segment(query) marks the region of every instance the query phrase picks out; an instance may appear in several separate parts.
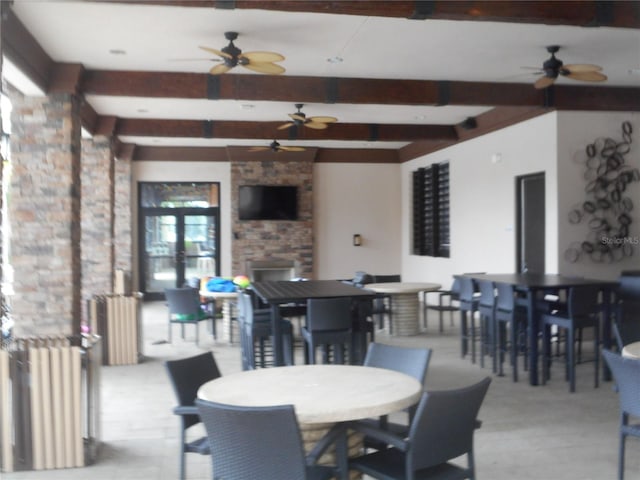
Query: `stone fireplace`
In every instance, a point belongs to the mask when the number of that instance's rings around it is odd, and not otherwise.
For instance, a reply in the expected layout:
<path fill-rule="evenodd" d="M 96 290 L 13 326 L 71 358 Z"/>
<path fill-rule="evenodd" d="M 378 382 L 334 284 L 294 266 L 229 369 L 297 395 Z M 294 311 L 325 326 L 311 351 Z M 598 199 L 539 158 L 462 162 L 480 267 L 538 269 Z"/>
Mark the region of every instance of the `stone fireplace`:
<path fill-rule="evenodd" d="M 290 280 L 298 276 L 298 262 L 292 260 L 276 259 L 271 259 L 267 260 L 251 260 L 246 262 L 247 265 L 246 270 L 247 274 L 252 282 L 265 281 L 269 281 Z"/>
<path fill-rule="evenodd" d="M 231 189 L 233 230 L 232 253 L 232 275 L 245 274 L 253 281 L 268 280 L 286 280 L 296 277 L 313 278 L 313 203 L 312 192 L 313 162 L 309 160 L 303 161 L 283 161 L 233 160 L 231 166 Z M 239 185 L 292 185 L 297 187 L 298 203 L 298 219 L 294 221 L 288 220 L 239 220 L 238 211 L 238 189 Z"/>

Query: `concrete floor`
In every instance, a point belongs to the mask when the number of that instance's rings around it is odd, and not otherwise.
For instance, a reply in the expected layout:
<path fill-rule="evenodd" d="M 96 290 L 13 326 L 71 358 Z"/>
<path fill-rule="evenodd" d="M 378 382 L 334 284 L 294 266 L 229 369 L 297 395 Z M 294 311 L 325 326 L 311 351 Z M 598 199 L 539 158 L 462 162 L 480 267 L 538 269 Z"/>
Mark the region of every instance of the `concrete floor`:
<path fill-rule="evenodd" d="M 494 377 L 480 414 L 484 426 L 475 434 L 477 478 L 489 480 L 603 480 L 616 478 L 616 463 L 618 444 L 618 401 L 610 383 L 605 383 L 595 390 L 592 383 L 593 363 L 578 365 L 577 393 L 570 395 L 558 363 L 551 382 L 545 386 L 530 387 L 524 378 L 513 384 L 510 376 Z M 187 329 L 187 340 L 180 339 L 175 326 L 174 344 L 167 344 L 166 308 L 162 302 L 145 303 L 143 318 L 144 325 L 145 361 L 134 366 L 102 367 L 102 442 L 98 458 L 94 465 L 77 469 L 2 474 L 2 480 L 45 480 L 54 479 L 77 480 L 173 480 L 178 478 L 178 420 L 170 412 L 176 400 L 163 367 L 164 360 L 186 357 L 209 349 L 213 352 L 223 375 L 240 370 L 239 347 L 214 343 L 201 324 L 201 345 L 197 348 L 193 342 L 193 327 Z M 409 346 L 424 346 L 434 349 L 425 385 L 429 389 L 439 389 L 469 384 L 491 374 L 490 367 L 482 368 L 459 356 L 458 327 L 447 326 L 443 334 L 437 333 L 435 316 L 430 319 L 430 328 L 420 336 L 402 338 L 390 337 L 380 331 L 376 341 Z M 187 478 L 191 480 L 211 479 L 209 457 L 188 454 Z M 633 438 L 628 441 L 626 479 L 640 479 L 640 446 Z"/>

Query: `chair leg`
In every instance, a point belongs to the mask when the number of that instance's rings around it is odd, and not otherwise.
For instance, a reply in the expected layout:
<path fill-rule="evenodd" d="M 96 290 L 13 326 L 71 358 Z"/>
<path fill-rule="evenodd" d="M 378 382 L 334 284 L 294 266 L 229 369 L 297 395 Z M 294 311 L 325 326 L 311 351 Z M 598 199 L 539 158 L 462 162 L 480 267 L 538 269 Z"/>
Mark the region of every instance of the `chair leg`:
<path fill-rule="evenodd" d="M 570 327 L 566 329 L 566 333 L 568 340 L 566 347 L 567 351 L 567 357 L 569 377 L 570 388 L 570 392 L 575 392 L 575 337 L 575 333 L 573 328 Z"/>
<path fill-rule="evenodd" d="M 186 431 L 183 425 L 181 432 L 181 436 L 180 443 L 181 441 L 180 452 L 180 480 L 185 480 L 186 476 L 185 451 L 186 435 Z"/>
<path fill-rule="evenodd" d="M 519 346 L 518 341 L 518 329 L 514 318 L 510 323 L 510 359 L 512 366 L 513 381 L 516 382 L 518 381 L 518 350 Z"/>
<path fill-rule="evenodd" d="M 461 335 L 461 355 L 463 359 L 468 352 L 468 334 L 467 315 L 467 311 L 460 309 Z"/>
<path fill-rule="evenodd" d="M 618 480 L 624 480 L 625 453 L 625 444 L 626 436 L 621 430 L 620 435 L 620 440 L 618 460 Z M 626 420 L 627 416 L 626 414 L 621 414 L 621 425 L 620 427 L 622 430 L 622 426 L 626 424 Z"/>

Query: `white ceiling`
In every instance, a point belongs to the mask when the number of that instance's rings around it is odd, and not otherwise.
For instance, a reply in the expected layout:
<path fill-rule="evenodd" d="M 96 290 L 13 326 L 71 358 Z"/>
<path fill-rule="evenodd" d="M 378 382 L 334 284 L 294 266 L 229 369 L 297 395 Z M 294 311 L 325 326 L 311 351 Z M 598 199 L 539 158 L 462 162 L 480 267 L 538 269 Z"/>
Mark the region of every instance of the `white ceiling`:
<path fill-rule="evenodd" d="M 602 66 L 609 80 L 596 86 L 640 86 L 640 75 L 631 72 L 640 69 L 640 29 L 621 29 L 502 23 L 478 21 L 415 20 L 361 16 L 183 7 L 112 3 L 16 0 L 12 8 L 16 15 L 55 62 L 81 63 L 87 69 L 107 70 L 172 71 L 206 73 L 214 64 L 198 45 L 219 49 L 226 45 L 224 31 L 239 31 L 236 45 L 245 52 L 263 50 L 279 52 L 287 58 L 280 64 L 287 70 L 284 75 L 309 76 L 533 83 L 538 76 L 523 67 L 539 67 L 548 57 L 545 46 L 553 43 L 562 46 L 558 56 L 566 63 L 594 63 Z M 87 99 L 98 114 L 132 118 L 262 121 L 286 121 L 295 108 L 291 103 L 245 101 L 162 99 L 88 95 Z M 443 107 L 335 104 L 307 104 L 303 109 L 308 116 L 333 116 L 346 123 L 458 124 L 468 117 L 479 115 L 493 107 Z M 245 140 L 126 137 L 123 141 L 144 145 L 208 146 L 265 144 L 265 140 Z M 329 147 L 399 148 L 405 143 L 377 142 L 296 141 L 295 143 Z M 18 88 L 34 93 L 8 64 L 4 69 L 5 77 Z M 229 75 L 260 75 L 237 66 Z M 561 77 L 557 84 L 580 84 Z M 339 56 L 343 61 L 334 64 L 327 60 Z"/>

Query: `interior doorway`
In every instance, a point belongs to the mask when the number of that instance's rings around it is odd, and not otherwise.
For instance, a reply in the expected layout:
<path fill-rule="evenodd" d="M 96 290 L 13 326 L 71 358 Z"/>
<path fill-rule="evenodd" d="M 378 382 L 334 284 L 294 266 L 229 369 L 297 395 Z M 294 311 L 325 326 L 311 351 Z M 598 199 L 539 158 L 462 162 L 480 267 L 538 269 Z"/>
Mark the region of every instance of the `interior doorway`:
<path fill-rule="evenodd" d="M 516 177 L 517 232 L 516 239 L 516 268 L 518 273 L 545 273 L 545 172 Z"/>
<path fill-rule="evenodd" d="M 165 288 L 173 288 L 183 286 L 186 279 L 193 277 L 216 276 L 220 274 L 220 234 L 219 209 L 217 205 L 217 184 L 165 184 L 146 183 L 140 185 L 139 232 L 139 289 L 144 295 L 145 300 L 163 300 Z"/>

